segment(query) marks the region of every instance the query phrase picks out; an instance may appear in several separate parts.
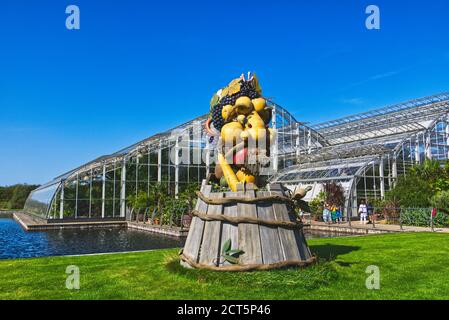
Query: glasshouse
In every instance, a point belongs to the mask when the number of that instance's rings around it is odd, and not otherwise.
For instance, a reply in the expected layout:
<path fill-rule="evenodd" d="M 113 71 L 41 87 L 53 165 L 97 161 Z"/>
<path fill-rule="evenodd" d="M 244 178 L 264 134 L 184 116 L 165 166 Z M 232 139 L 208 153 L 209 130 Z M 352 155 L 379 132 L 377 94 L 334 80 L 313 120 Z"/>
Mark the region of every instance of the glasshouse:
<path fill-rule="evenodd" d="M 311 126 L 299 122 L 285 109 L 271 101 L 272 114 L 271 127 L 277 130 L 276 142 L 271 148 L 271 166 L 265 173 L 269 182 L 279 182 L 292 190 L 300 186 L 313 187 L 304 200 L 310 200 L 317 196 L 326 182 L 334 181 L 343 185 L 346 200 L 345 211 L 348 215 L 356 215 L 355 206 L 360 198 L 383 198 L 385 194 L 394 184 L 398 176 L 405 175 L 410 167 L 423 162 L 426 158 L 444 160 L 449 158 L 449 93 L 443 93 Z M 215 169 L 215 141 L 211 141 L 204 129 L 208 114 L 163 133 L 157 134 L 110 155 L 102 156 L 68 172 L 43 185 L 31 193 L 25 205 L 24 211 L 50 220 L 63 219 L 123 219 L 127 216 L 129 196 L 144 192 L 150 192 L 150 186 L 161 183 L 173 197 L 192 184 L 198 184 Z"/>

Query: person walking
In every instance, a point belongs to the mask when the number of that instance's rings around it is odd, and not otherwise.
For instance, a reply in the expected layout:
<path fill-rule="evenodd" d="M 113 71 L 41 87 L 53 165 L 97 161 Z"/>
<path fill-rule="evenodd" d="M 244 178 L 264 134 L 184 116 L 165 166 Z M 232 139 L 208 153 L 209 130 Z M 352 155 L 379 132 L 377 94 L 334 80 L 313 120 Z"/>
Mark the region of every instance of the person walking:
<path fill-rule="evenodd" d="M 361 200 L 361 203 L 360 203 L 358 212 L 360 216 L 360 224 L 366 224 L 367 222 L 368 209 L 366 204 L 365 200 Z"/>

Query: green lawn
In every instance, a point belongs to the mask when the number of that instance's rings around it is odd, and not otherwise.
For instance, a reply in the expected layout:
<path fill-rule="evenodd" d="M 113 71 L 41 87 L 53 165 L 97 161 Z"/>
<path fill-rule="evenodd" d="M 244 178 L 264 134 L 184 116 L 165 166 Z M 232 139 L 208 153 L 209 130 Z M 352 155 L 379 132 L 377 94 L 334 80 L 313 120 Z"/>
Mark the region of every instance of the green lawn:
<path fill-rule="evenodd" d="M 313 252 L 320 257 L 320 263 L 308 268 L 247 273 L 219 273 L 185 269 L 179 266 L 176 255 L 178 250 L 163 250 L 150 252 L 73 257 L 61 257 L 9 260 L 0 260 L 0 298 L 7 299 L 271 299 L 449 299 L 449 234 L 409 233 L 405 234 L 372 235 L 370 236 L 311 240 L 309 244 Z M 65 288 L 66 270 L 67 265 L 76 265 L 80 267 L 81 290 L 69 290 Z M 365 288 L 366 267 L 373 264 L 380 268 L 381 286 L 380 290 L 369 290 Z"/>

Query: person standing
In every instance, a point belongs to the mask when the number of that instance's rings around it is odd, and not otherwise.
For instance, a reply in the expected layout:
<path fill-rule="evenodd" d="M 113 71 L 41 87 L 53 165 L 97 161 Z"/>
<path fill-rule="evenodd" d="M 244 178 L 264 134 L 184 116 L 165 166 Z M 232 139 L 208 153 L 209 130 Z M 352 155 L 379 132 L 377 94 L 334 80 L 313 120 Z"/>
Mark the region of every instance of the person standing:
<path fill-rule="evenodd" d="M 360 224 L 366 224 L 367 220 L 368 210 L 365 200 L 361 200 L 361 202 L 359 206 L 359 210 L 358 210 L 360 217 Z"/>
<path fill-rule="evenodd" d="M 342 212 L 341 207 L 337 207 L 336 210 L 336 220 L 339 225 L 342 221 Z"/>
<path fill-rule="evenodd" d="M 371 201 L 367 201 L 367 206 L 368 220 L 368 224 L 373 223 L 374 217 L 374 208 L 372 204 L 371 205 Z"/>
<path fill-rule="evenodd" d="M 323 220 L 325 223 L 329 223 L 330 218 L 330 214 L 329 205 L 326 203 L 324 203 L 323 212 Z"/>
<path fill-rule="evenodd" d="M 337 221 L 337 207 L 334 205 L 332 205 L 331 208 L 331 215 L 332 223 L 336 223 Z"/>

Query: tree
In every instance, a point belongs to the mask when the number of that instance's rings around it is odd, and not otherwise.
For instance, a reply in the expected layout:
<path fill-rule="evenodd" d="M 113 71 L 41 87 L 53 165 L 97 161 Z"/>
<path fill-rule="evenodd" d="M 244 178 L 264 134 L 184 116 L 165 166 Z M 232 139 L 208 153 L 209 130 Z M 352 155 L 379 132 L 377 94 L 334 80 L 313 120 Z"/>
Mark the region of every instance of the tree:
<path fill-rule="evenodd" d="M 23 208 L 28 197 L 31 192 L 40 186 L 36 185 L 18 184 L 10 186 L 0 187 L 0 208 L 9 209 L 21 209 Z"/>
<path fill-rule="evenodd" d="M 344 191 L 343 187 L 341 185 L 334 182 L 329 182 L 324 185 L 325 198 L 326 202 L 332 205 L 334 205 L 338 207 L 343 207 L 344 205 L 345 200 Z"/>

